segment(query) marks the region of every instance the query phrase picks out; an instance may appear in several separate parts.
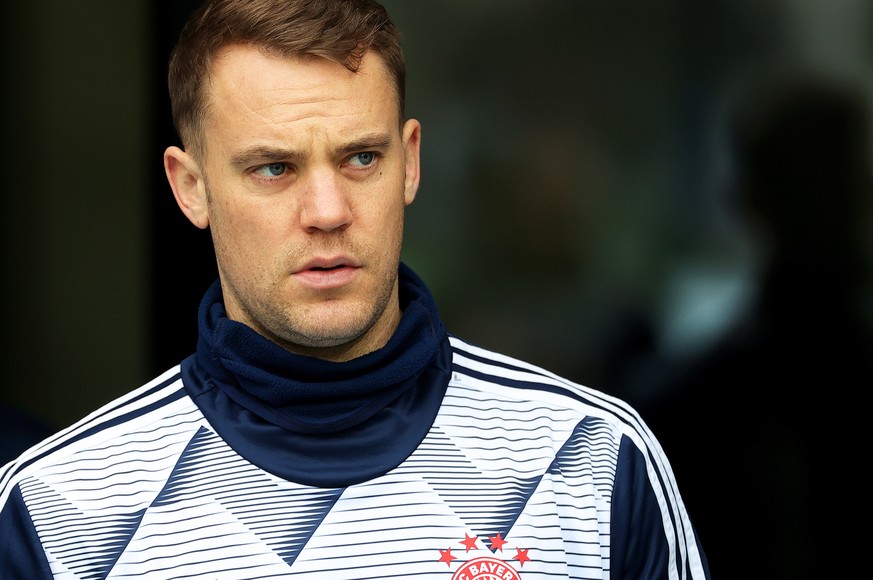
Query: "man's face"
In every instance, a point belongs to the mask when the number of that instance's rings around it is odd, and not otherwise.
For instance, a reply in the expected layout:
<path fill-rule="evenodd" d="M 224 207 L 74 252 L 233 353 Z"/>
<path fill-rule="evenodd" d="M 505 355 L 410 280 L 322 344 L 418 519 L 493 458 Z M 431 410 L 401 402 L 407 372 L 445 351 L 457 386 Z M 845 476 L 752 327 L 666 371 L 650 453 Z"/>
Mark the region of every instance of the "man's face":
<path fill-rule="evenodd" d="M 401 128 L 396 93 L 378 56 L 368 52 L 357 74 L 339 64 L 321 59 L 303 60 L 266 56 L 252 47 L 230 47 L 216 59 L 208 94 L 209 112 L 203 126 L 205 151 L 199 163 L 203 208 L 213 239 L 228 318 L 242 322 L 290 351 L 333 360 L 346 360 L 384 346 L 400 318 L 397 283 L 405 207 L 416 195 L 419 171 L 419 123 L 410 119 Z M 202 228 L 196 209 L 189 217 Z"/>

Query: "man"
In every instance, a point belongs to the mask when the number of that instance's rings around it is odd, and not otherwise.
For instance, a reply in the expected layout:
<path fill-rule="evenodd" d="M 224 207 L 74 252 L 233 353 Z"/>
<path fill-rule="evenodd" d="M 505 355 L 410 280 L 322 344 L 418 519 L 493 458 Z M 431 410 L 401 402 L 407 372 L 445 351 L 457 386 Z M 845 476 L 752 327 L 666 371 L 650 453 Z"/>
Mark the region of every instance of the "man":
<path fill-rule="evenodd" d="M 192 15 L 171 58 L 169 81 L 175 123 L 185 149 L 169 147 L 163 160 L 178 205 L 193 224 L 211 231 L 220 276 L 200 304 L 198 351 L 174 368 L 23 454 L 0 471 L 0 566 L 6 578 L 386 578 L 709 578 L 706 564 L 662 449 L 634 411 L 620 401 L 527 364 L 472 345 L 447 333 L 425 284 L 400 259 L 404 213 L 419 186 L 421 125 L 404 118 L 404 65 L 397 32 L 383 8 L 371 0 L 213 0 Z"/>

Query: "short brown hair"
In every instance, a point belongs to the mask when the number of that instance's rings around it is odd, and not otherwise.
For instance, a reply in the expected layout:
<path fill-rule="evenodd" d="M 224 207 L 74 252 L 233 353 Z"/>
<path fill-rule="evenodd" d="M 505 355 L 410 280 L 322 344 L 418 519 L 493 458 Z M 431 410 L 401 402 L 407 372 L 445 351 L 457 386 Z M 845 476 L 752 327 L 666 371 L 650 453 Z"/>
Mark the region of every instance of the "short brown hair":
<path fill-rule="evenodd" d="M 188 20 L 170 57 L 168 81 L 174 125 L 183 145 L 196 153 L 203 153 L 204 147 L 202 125 L 208 110 L 206 91 L 214 58 L 225 48 L 234 44 L 254 45 L 269 54 L 285 57 L 321 57 L 340 63 L 353 72 L 357 71 L 365 52 L 371 50 L 381 56 L 395 85 L 401 123 L 404 117 L 405 99 L 405 65 L 400 42 L 400 35 L 383 6 L 374 0 L 207 0 Z"/>

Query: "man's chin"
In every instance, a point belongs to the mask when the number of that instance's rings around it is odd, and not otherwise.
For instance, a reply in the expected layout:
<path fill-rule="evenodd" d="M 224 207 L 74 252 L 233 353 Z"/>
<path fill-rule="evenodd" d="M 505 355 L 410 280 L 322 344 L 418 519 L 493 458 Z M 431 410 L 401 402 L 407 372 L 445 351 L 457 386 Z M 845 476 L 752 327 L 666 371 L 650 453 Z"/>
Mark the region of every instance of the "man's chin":
<path fill-rule="evenodd" d="M 361 342 L 365 341 L 368 325 L 361 323 L 358 319 L 343 321 L 334 316 L 321 318 L 314 317 L 309 319 L 306 328 L 299 328 L 293 333 L 286 333 L 278 341 L 285 349 L 299 354 L 332 360 L 347 360 L 359 355 Z"/>
<path fill-rule="evenodd" d="M 362 348 L 360 339 L 354 339 L 324 338 L 319 340 L 308 340 L 305 344 L 297 343 L 287 343 L 283 345 L 286 350 L 295 354 L 336 362 L 344 362 L 358 357 L 374 349 Z"/>

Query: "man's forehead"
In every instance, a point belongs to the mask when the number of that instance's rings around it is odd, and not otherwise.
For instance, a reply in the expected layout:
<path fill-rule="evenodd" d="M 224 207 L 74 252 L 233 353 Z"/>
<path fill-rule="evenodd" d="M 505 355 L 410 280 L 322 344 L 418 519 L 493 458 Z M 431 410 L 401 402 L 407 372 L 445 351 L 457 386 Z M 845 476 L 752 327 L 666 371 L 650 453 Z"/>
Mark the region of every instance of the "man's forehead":
<path fill-rule="evenodd" d="M 357 71 L 351 71 L 342 64 L 322 57 L 285 56 L 267 52 L 251 45 L 232 45 L 222 50 L 213 62 L 204 95 L 207 106 L 215 114 L 217 101 L 221 103 L 220 109 L 236 106 L 253 111 L 266 112 L 267 108 L 304 106 L 329 108 L 347 100 L 351 107 L 366 107 L 376 112 L 387 105 L 393 106 L 399 122 L 399 100 L 396 87 L 382 58 L 377 53 L 367 52 Z"/>
<path fill-rule="evenodd" d="M 358 78 L 371 78 L 374 83 L 386 83 L 393 87 L 394 82 L 387 65 L 381 56 L 371 50 L 366 52 L 355 70 L 351 70 L 343 63 L 323 56 L 304 54 L 285 54 L 250 44 L 231 44 L 219 50 L 211 62 L 209 78 L 212 84 L 219 78 L 244 76 L 250 78 L 259 73 L 267 71 L 277 71 L 284 69 L 294 72 L 294 77 L 301 77 L 301 82 L 324 76 L 353 79 Z"/>

